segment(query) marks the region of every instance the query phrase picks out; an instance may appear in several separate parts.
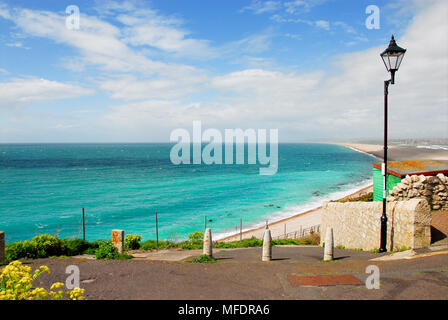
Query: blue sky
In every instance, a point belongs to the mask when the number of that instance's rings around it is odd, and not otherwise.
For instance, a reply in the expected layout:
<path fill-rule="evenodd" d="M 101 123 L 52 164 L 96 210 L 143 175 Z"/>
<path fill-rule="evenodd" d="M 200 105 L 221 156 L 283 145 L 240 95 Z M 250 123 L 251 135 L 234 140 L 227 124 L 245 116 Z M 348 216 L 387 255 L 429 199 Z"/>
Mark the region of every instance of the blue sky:
<path fill-rule="evenodd" d="M 392 32 L 400 45 L 408 49 L 391 96 L 392 137 L 400 138 L 433 137 L 448 138 L 447 84 L 448 72 L 446 39 L 448 6 L 446 1 L 368 1 L 356 0 L 222 1 L 199 0 L 121 1 L 0 1 L 0 142 L 143 142 L 168 141 L 170 132 L 179 127 L 190 129 L 194 120 L 201 120 L 205 128 L 278 128 L 280 141 L 313 141 L 381 138 L 382 132 L 382 82 L 388 76 L 378 54 L 387 46 Z M 65 26 L 66 8 L 75 4 L 81 12 L 79 30 L 70 30 Z M 380 29 L 368 29 L 366 7 L 373 4 L 380 8 Z M 427 67 L 438 61 L 437 71 Z M 428 76 L 427 81 L 420 83 L 425 72 Z"/>

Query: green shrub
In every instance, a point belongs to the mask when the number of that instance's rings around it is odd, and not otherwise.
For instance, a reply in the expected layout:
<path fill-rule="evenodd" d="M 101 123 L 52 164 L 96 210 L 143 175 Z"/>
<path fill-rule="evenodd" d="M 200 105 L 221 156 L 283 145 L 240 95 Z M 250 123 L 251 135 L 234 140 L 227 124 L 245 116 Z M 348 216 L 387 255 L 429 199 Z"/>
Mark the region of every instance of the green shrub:
<path fill-rule="evenodd" d="M 96 251 L 99 248 L 92 248 L 90 247 L 84 251 L 83 254 L 91 255 L 95 255 Z"/>
<path fill-rule="evenodd" d="M 176 243 L 168 241 L 159 241 L 158 249 L 180 248 L 186 250 L 199 249 L 203 249 L 203 232 L 196 231 L 189 234 L 189 240 Z M 214 242 L 213 246 L 217 248 L 236 248 L 259 247 L 263 246 L 263 240 L 252 237 L 241 241 L 221 242 Z M 319 234 L 314 233 L 299 239 L 280 239 L 272 241 L 272 245 L 319 245 L 320 241 Z M 141 244 L 141 249 L 146 250 L 153 250 L 157 248 L 155 240 L 147 240 Z"/>
<path fill-rule="evenodd" d="M 99 248 L 101 243 L 106 242 L 103 240 L 89 242 L 82 239 L 72 239 L 68 238 L 62 239 L 46 234 L 35 236 L 32 240 L 18 241 L 7 245 L 5 249 L 6 262 L 21 259 L 29 259 L 44 258 L 54 256 L 67 256 L 80 255 L 86 253 L 96 255 L 96 252 Z M 103 253 L 99 253 L 103 255 L 105 249 L 103 245 Z"/>
<path fill-rule="evenodd" d="M 99 245 L 98 249 L 96 249 L 95 253 L 95 257 L 98 259 L 116 259 L 120 256 L 119 255 L 117 248 L 113 245 L 111 241 L 101 240 L 103 241 L 98 241 Z"/>
<path fill-rule="evenodd" d="M 272 240 L 272 245 L 301 245 L 308 244 L 306 240 L 296 239 L 278 239 L 276 240 Z"/>
<path fill-rule="evenodd" d="M 263 245 L 263 240 L 255 238 L 256 237 L 252 237 L 248 239 L 244 239 L 241 241 L 221 242 L 216 242 L 212 245 L 217 248 L 238 248 L 255 247 L 259 247 Z"/>
<path fill-rule="evenodd" d="M 156 241 L 152 240 L 148 240 L 146 241 L 141 243 L 141 244 L 140 248 L 144 250 L 151 250 L 156 249 Z M 159 248 L 160 246 L 160 241 L 159 243 Z"/>
<path fill-rule="evenodd" d="M 17 260 L 23 258 L 33 258 L 35 255 L 34 250 L 30 243 L 31 242 L 27 240 L 25 241 L 20 241 L 12 243 L 6 246 L 5 251 L 6 260 L 8 261 L 12 261 Z"/>
<path fill-rule="evenodd" d="M 94 240 L 96 241 L 88 242 L 88 248 L 82 253 L 84 254 L 88 254 L 95 255 L 96 251 L 99 247 L 99 243 L 104 240 Z"/>
<path fill-rule="evenodd" d="M 45 234 L 43 234 L 34 237 L 31 241 L 26 240 L 24 241 L 19 241 L 6 246 L 5 251 L 6 257 L 8 261 L 11 261 L 23 258 L 33 259 L 40 258 L 45 258 L 51 256 L 55 256 L 64 254 L 64 248 L 63 241 L 53 236 Z"/>
<path fill-rule="evenodd" d="M 63 244 L 62 240 L 61 240 L 56 237 L 46 234 L 42 234 L 34 237 L 31 242 L 32 246 L 34 246 L 35 250 L 36 258 L 43 258 L 51 256 L 55 256 L 63 254 L 64 249 L 63 248 Z"/>
<path fill-rule="evenodd" d="M 148 240 L 140 244 L 142 245 L 139 247 L 144 250 L 165 249 L 176 248 L 180 248 L 185 250 L 200 249 L 203 247 L 202 241 L 194 241 L 188 240 L 180 242 L 162 241 L 164 240 L 162 240 L 158 242 L 158 248 L 155 240 Z"/>
<path fill-rule="evenodd" d="M 127 236 L 126 234 L 124 246 L 126 250 L 135 250 L 140 249 L 141 245 L 140 243 L 141 239 L 141 237 L 140 235 L 136 235 L 128 234 Z"/>
<path fill-rule="evenodd" d="M 142 245 L 139 247 L 144 250 L 152 250 L 157 248 L 157 242 L 154 240 L 148 240 L 140 244 Z M 165 241 L 162 240 L 158 242 L 158 248 L 161 249 L 165 249 L 178 247 L 178 244 L 174 243 L 175 242 Z"/>
<path fill-rule="evenodd" d="M 188 241 L 185 241 L 178 243 L 177 246 L 185 250 L 202 249 L 203 247 L 203 243 L 201 242 L 194 242 Z"/>
<path fill-rule="evenodd" d="M 303 245 L 319 245 L 320 243 L 320 235 L 317 233 L 313 233 L 305 237 L 298 239 L 301 243 Z"/>
<path fill-rule="evenodd" d="M 188 235 L 190 243 L 193 244 L 202 244 L 204 236 L 204 232 L 196 231 L 194 231 Z"/>
<path fill-rule="evenodd" d="M 118 260 L 125 260 L 132 259 L 133 257 L 133 256 L 123 253 L 122 253 L 118 255 L 119 256 L 114 259 Z"/>
<path fill-rule="evenodd" d="M 64 254 L 68 256 L 80 255 L 90 248 L 90 244 L 86 241 L 82 239 L 76 239 L 64 238 L 66 239 L 62 239 L 62 242 L 64 250 Z"/>
<path fill-rule="evenodd" d="M 263 244 L 263 240 L 255 238 L 256 237 L 252 237 L 248 239 L 243 239 L 242 241 L 220 242 L 216 242 L 212 245 L 217 248 L 238 248 L 257 247 L 261 247 Z M 318 245 L 320 241 L 319 234 L 313 234 L 306 237 L 298 239 L 282 239 L 272 240 L 272 245 Z"/>

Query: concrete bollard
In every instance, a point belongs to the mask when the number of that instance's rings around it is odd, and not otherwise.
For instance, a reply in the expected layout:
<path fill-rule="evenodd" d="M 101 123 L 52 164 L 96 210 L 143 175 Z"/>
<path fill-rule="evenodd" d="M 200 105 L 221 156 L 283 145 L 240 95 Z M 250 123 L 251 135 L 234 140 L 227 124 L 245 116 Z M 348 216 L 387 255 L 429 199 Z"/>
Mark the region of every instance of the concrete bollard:
<path fill-rule="evenodd" d="M 333 229 L 331 228 L 327 228 L 325 241 L 324 246 L 324 261 L 332 261 L 334 257 L 334 246 L 333 233 Z"/>
<path fill-rule="evenodd" d="M 272 246 L 271 242 L 272 238 L 271 237 L 271 232 L 267 225 L 264 233 L 263 242 L 262 261 L 271 261 L 272 259 Z"/>
<path fill-rule="evenodd" d="M 212 257 L 212 239 L 211 230 L 210 228 L 206 228 L 205 230 L 203 244 L 203 255 L 208 255 L 206 256 Z"/>
<path fill-rule="evenodd" d="M 2 231 L 0 231 L 0 262 L 4 261 L 6 259 L 5 254 L 5 233 Z"/>
<path fill-rule="evenodd" d="M 113 244 L 117 249 L 119 253 L 123 253 L 124 249 L 124 230 L 120 230 L 117 229 L 113 230 L 112 231 L 112 242 Z"/>

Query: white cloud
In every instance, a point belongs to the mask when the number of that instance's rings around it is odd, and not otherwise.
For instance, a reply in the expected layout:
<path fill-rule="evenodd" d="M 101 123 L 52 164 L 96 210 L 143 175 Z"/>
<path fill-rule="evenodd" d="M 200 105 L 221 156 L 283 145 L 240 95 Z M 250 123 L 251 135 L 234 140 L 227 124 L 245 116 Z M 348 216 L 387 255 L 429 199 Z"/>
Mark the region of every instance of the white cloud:
<path fill-rule="evenodd" d="M 319 21 L 315 21 L 315 25 L 320 28 L 327 30 L 330 30 L 330 25 L 329 21 L 323 20 L 317 20 Z"/>
<path fill-rule="evenodd" d="M 284 36 L 289 38 L 297 40 L 301 40 L 302 38 L 303 37 L 299 34 L 295 34 L 288 33 L 284 34 Z"/>
<path fill-rule="evenodd" d="M 11 47 L 22 48 L 28 50 L 31 48 L 24 46 L 22 42 L 13 42 L 11 43 L 6 43 L 6 46 Z"/>
<path fill-rule="evenodd" d="M 223 55 L 228 57 L 231 56 L 245 54 L 250 54 L 261 53 L 266 51 L 270 49 L 271 41 L 274 35 L 271 30 L 267 30 L 259 34 L 251 35 L 239 40 L 231 42 L 222 46 L 220 49 Z"/>
<path fill-rule="evenodd" d="M 133 104 L 128 104 L 113 108 L 106 118 L 108 123 L 128 127 L 133 136 L 150 139 L 149 132 L 156 134 L 159 139 L 168 139 L 170 130 L 179 127 L 190 128 L 192 120 L 201 120 L 204 126 L 220 128 L 279 128 L 280 141 L 295 141 L 300 140 L 381 138 L 383 131 L 383 82 L 388 76 L 379 56 L 389 42 L 385 39 L 384 46 L 374 47 L 367 50 L 341 55 L 334 60 L 334 70 L 305 73 L 273 71 L 262 69 L 248 69 L 213 77 L 210 84 L 219 94 L 214 103 L 201 102 L 190 103 L 180 100 L 170 102 L 149 100 Z M 408 50 L 401 68 L 396 76 L 396 84 L 390 87 L 390 137 L 410 138 L 421 137 L 448 137 L 448 44 L 445 40 L 447 24 L 445 13 L 448 8 L 448 2 L 440 1 L 434 5 L 423 9 L 415 18 L 402 37 L 397 38 L 398 44 Z M 154 126 L 155 130 L 147 130 L 148 126 Z"/>
<path fill-rule="evenodd" d="M 93 82 L 113 98 L 125 101 L 109 107 L 106 114 L 100 113 L 92 124 L 111 141 L 167 141 L 171 130 L 180 127 L 189 128 L 193 120 L 201 120 L 205 126 L 220 128 L 279 128 L 280 140 L 285 141 L 332 138 L 350 139 L 382 137 L 383 80 L 388 76 L 378 54 L 387 46 L 389 39 L 385 39 L 383 46 L 339 56 L 334 61 L 334 69 L 306 73 L 274 70 L 275 64 L 266 59 L 249 55 L 268 49 L 270 32 L 250 36 L 222 47 L 226 53 L 241 51 L 245 55 L 236 57 L 253 62 L 253 68 L 217 75 L 189 66 L 155 61 L 132 46 L 153 45 L 161 50 L 174 52 L 189 46 L 188 32 L 177 28 L 176 20 L 167 21 L 165 27 L 180 30 L 162 39 L 145 38 L 133 28 L 140 25 L 138 15 L 129 15 L 129 6 L 112 6 L 107 10 L 119 10 L 128 16 L 123 28 L 130 28 L 127 33 L 113 25 L 90 16 L 81 16 L 81 30 L 75 32 L 65 29 L 63 17 L 46 11 L 17 10 L 10 17 L 21 29 L 30 34 L 49 38 L 78 49 L 82 56 L 64 62 L 72 68 L 82 69 L 84 64 L 93 64 L 111 73 L 100 74 Z M 402 37 L 396 37 L 399 45 L 408 49 L 401 68 L 397 74 L 397 84 L 390 88 L 391 137 L 448 137 L 448 76 L 446 30 L 447 26 L 446 15 L 448 5 L 447 1 L 439 1 L 432 5 L 422 8 Z M 40 98 L 60 99 L 89 93 L 87 89 L 67 84 L 32 78 L 0 83 L 0 101 L 36 101 Z M 317 27 L 316 22 L 289 18 L 288 22 L 305 23 Z M 331 27 L 345 28 L 350 34 L 348 27 L 335 22 Z M 70 126 L 73 122 L 60 120 L 56 124 Z M 213 99 L 206 98 L 208 91 L 213 91 Z M 287 20 L 278 15 L 279 23 Z M 331 26 L 321 22 L 322 29 Z"/>
<path fill-rule="evenodd" d="M 112 2 L 106 10 L 127 10 L 117 18 L 125 25 L 121 29 L 116 26 L 92 16 L 81 14 L 80 25 L 80 30 L 68 30 L 65 25 L 65 16 L 46 11 L 37 11 L 26 9 L 13 9 L 8 17 L 26 34 L 51 39 L 58 43 L 66 44 L 78 50 L 81 56 L 63 57 L 60 62 L 68 69 L 75 71 L 82 71 L 88 66 L 94 66 L 107 73 L 107 77 L 102 77 L 100 72 L 94 83 L 110 94 L 112 98 L 127 100 L 146 98 L 177 98 L 198 91 L 204 78 L 204 71 L 188 65 L 156 61 L 149 58 L 140 51 L 130 47 L 129 43 L 136 46 L 145 44 L 176 53 L 181 52 L 193 55 L 206 55 L 210 53 L 205 42 L 185 38 L 186 33 L 178 30 L 174 26 L 181 23 L 175 19 L 159 16 L 153 11 L 145 9 L 138 9 L 130 5 L 115 6 Z M 144 23 L 150 15 L 151 24 Z M 132 14 L 127 11 L 133 8 Z M 111 72 L 117 76 L 111 76 Z"/>
<path fill-rule="evenodd" d="M 320 5 L 327 1 L 328 0 L 296 0 L 292 1 L 289 1 L 284 3 L 285 9 L 286 7 L 285 11 L 290 14 L 295 14 L 299 12 L 306 11 L 304 12 L 309 11 L 312 7 Z"/>
<path fill-rule="evenodd" d="M 3 17 L 5 19 L 10 19 L 10 14 L 8 6 L 6 4 L 0 3 L 0 17 Z"/>
<path fill-rule="evenodd" d="M 252 0 L 251 4 L 242 8 L 239 12 L 249 11 L 253 12 L 255 14 L 261 14 L 263 13 L 275 11 L 281 8 L 281 2 L 279 1 L 266 1 Z"/>
<path fill-rule="evenodd" d="M 341 21 L 337 21 L 331 24 L 334 26 L 339 27 L 340 27 L 345 31 L 348 33 L 355 34 L 357 34 L 356 30 L 352 27 L 346 23 Z"/>
<path fill-rule="evenodd" d="M 438 0 L 393 0 L 395 1 L 390 1 L 382 7 L 381 18 L 385 20 L 388 23 L 394 25 L 394 29 L 397 30 L 403 31 L 406 26 L 408 21 L 419 12 L 424 8 L 434 5 Z"/>
<path fill-rule="evenodd" d="M 36 78 L 24 78 L 22 79 L 13 79 L 8 82 L 0 82 L 0 98 L 1 104 L 5 107 L 12 103 L 19 103 L 39 101 L 44 101 L 60 99 L 73 98 L 81 96 L 93 94 L 93 90 L 84 88 L 76 85 Z"/>
<path fill-rule="evenodd" d="M 134 46 L 150 46 L 165 51 L 183 56 L 196 57 L 208 57 L 217 55 L 217 51 L 210 46 L 209 41 L 205 40 L 191 38 L 189 32 L 181 28 L 182 22 L 176 19 L 159 15 L 154 10 L 144 9 L 132 9 L 134 10 L 118 15 L 117 20 L 126 26 L 123 30 L 123 40 L 128 43 Z"/>
<path fill-rule="evenodd" d="M 147 74 L 151 74 L 169 72 L 174 73 L 186 66 L 154 61 L 130 48 L 122 40 L 121 30 L 117 27 L 96 17 L 81 14 L 80 25 L 80 30 L 69 30 L 65 25 L 65 16 L 47 11 L 41 11 L 25 9 L 15 9 L 9 17 L 22 31 L 29 35 L 48 38 L 60 43 L 66 44 L 79 50 L 81 54 L 81 58 L 77 58 L 77 65 L 88 64 L 95 65 L 106 71 L 121 72 L 137 72 Z"/>
<path fill-rule="evenodd" d="M 272 33 L 267 31 L 257 35 L 251 35 L 216 48 L 209 46 L 209 41 L 189 38 L 189 33 L 181 28 L 183 22 L 179 19 L 160 15 L 154 10 L 137 7 L 131 2 L 118 3 L 113 2 L 104 4 L 98 10 L 104 14 L 116 14 L 111 19 L 115 19 L 121 23 L 121 28 L 97 17 L 81 14 L 80 30 L 70 30 L 65 27 L 65 16 L 53 12 L 15 8 L 8 17 L 26 34 L 39 37 L 44 37 L 77 49 L 79 56 L 62 57 L 60 63 L 66 68 L 73 71 L 82 71 L 88 66 L 94 66 L 107 73 L 107 78 L 98 76 L 96 83 L 114 98 L 126 100 L 145 98 L 160 98 L 164 95 L 177 98 L 196 92 L 202 86 L 201 81 L 206 81 L 204 71 L 192 66 L 158 61 L 149 58 L 145 48 L 149 47 L 175 55 L 210 59 L 221 54 L 227 58 L 266 51 L 269 47 Z M 111 76 L 110 72 L 118 76 Z"/>
<path fill-rule="evenodd" d="M 301 75 L 293 73 L 287 74 L 280 72 L 271 71 L 259 69 L 249 69 L 235 72 L 214 78 L 212 84 L 215 87 L 221 89 L 228 89 L 240 92 L 246 92 L 250 90 L 257 93 L 262 93 L 268 91 L 272 94 L 283 95 L 285 90 L 289 90 L 291 86 L 295 87 L 297 92 L 304 92 L 317 85 L 319 81 L 321 73 L 313 73 Z"/>
<path fill-rule="evenodd" d="M 138 78 L 130 75 L 112 79 L 105 79 L 98 82 L 99 87 L 109 93 L 113 99 L 128 100 L 151 99 L 159 99 L 166 100 L 183 98 L 187 95 L 195 92 L 199 92 L 204 89 L 204 83 L 208 80 L 206 75 L 202 73 L 191 72 L 191 73 L 178 74 L 177 77 L 168 77 L 153 79 L 146 79 Z"/>
<path fill-rule="evenodd" d="M 117 12 L 127 12 L 131 11 L 135 9 L 135 1 L 123 1 L 117 2 L 119 1 L 103 0 L 95 0 L 96 7 L 95 8 L 100 15 L 109 15 L 113 14 Z"/>
<path fill-rule="evenodd" d="M 262 68 L 271 69 L 276 67 L 277 65 L 276 60 L 272 58 L 259 57 L 255 56 L 248 55 L 244 55 L 244 56 L 233 59 L 230 63 L 232 63 L 236 65 L 242 65 L 246 67 L 244 68 L 257 69 Z"/>
<path fill-rule="evenodd" d="M 255 14 L 259 14 L 278 11 L 284 11 L 288 14 L 296 14 L 302 12 L 308 12 L 313 7 L 317 6 L 326 2 L 328 0 L 297 0 L 284 2 L 278 1 L 272 1 L 252 0 L 251 4 L 244 7 L 239 11 L 242 12 L 249 11 Z"/>
<path fill-rule="evenodd" d="M 305 19 L 297 18 L 286 18 L 277 14 L 272 16 L 271 15 L 270 19 L 276 22 L 281 23 L 302 23 L 310 26 L 314 26 L 328 31 L 330 30 L 330 22 L 326 20 L 318 20 L 314 21 Z"/>
<path fill-rule="evenodd" d="M 74 124 L 58 124 L 56 125 L 51 127 L 50 129 L 58 129 L 62 130 L 76 128 L 80 127 L 80 125 Z"/>

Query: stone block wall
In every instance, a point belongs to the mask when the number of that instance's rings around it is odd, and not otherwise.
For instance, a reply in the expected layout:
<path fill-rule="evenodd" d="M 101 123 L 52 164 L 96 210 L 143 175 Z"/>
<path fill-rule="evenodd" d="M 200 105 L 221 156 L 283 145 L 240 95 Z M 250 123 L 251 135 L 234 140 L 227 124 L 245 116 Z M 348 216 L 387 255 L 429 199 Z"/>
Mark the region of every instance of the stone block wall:
<path fill-rule="evenodd" d="M 437 176 L 430 176 L 418 175 L 407 176 L 391 190 L 387 199 L 389 201 L 400 201 L 418 198 L 427 200 L 432 210 L 448 209 L 448 177 L 442 174 L 438 174 Z"/>
<path fill-rule="evenodd" d="M 344 203 L 334 202 L 326 202 L 323 206 L 322 214 L 321 233 L 324 236 L 328 227 L 333 227 L 334 246 L 342 246 L 349 249 L 362 249 L 366 251 L 380 248 L 380 238 L 382 207 L 382 202 L 348 202 Z M 431 211 L 430 207 L 425 199 L 411 199 L 413 200 L 389 202 L 387 206 L 388 227 L 387 238 L 387 245 L 388 251 L 394 250 L 405 247 L 415 249 L 429 246 L 431 241 Z M 325 238 L 321 237 L 321 245 Z"/>

